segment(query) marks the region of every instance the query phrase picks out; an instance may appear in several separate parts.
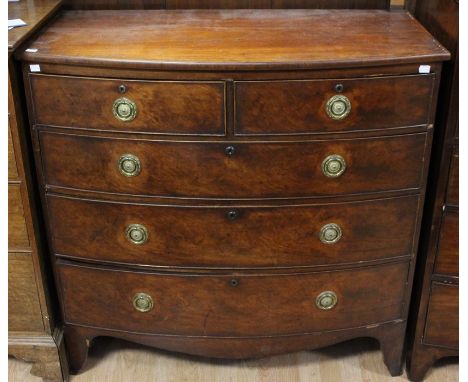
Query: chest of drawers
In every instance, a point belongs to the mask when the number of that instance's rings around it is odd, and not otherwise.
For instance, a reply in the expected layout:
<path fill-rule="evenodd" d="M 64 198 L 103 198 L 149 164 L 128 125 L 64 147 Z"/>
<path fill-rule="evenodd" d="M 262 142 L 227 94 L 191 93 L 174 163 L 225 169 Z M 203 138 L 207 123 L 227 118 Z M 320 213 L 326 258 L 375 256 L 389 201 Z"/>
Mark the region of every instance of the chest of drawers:
<path fill-rule="evenodd" d="M 449 55 L 408 13 L 379 11 L 243 11 L 137 11 L 65 12 L 29 45 L 38 51 L 22 53 L 32 123 L 31 128 L 49 238 L 65 324 L 65 333 L 72 371 L 81 369 L 91 340 L 98 335 L 115 336 L 161 348 L 212 357 L 249 358 L 314 348 L 365 335 L 379 339 L 387 366 L 394 375 L 400 372 L 405 329 L 433 130 L 433 118 L 441 64 Z"/>

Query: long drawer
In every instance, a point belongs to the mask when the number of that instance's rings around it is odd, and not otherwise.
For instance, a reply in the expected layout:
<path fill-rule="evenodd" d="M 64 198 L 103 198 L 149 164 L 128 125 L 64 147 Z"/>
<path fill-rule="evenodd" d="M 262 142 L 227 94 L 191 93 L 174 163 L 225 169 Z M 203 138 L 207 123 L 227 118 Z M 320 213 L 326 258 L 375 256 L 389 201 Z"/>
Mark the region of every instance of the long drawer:
<path fill-rule="evenodd" d="M 224 82 L 143 81 L 120 79 L 107 79 L 30 74 L 30 81 L 34 106 L 35 124 L 41 124 L 102 130 L 124 131 L 169 134 L 225 135 L 225 95 Z"/>
<path fill-rule="evenodd" d="M 246 274 L 238 275 L 160 274 L 88 267 L 88 266 L 59 263 L 57 269 L 61 280 L 65 323 L 137 332 L 202 336 L 258 336 L 313 332 L 355 327 L 401 318 L 408 264 L 404 262 L 382 266 L 341 271 L 297 274 Z"/>
<path fill-rule="evenodd" d="M 276 198 L 341 195 L 405 189 L 418 189 L 421 185 L 426 145 L 426 133 L 387 137 L 346 140 L 299 142 L 220 143 L 216 142 L 171 142 L 71 135 L 40 130 L 40 139 L 45 184 L 49 185 L 113 193 L 178 197 L 223 198 Z"/>
<path fill-rule="evenodd" d="M 416 212 L 418 208 L 418 196 L 414 196 L 359 202 L 271 207 L 199 207 L 147 205 L 101 201 L 83 200 L 60 196 L 48 195 L 47 202 L 50 219 L 53 250 L 56 254 L 85 259 L 134 264 L 191 267 L 269 267 L 327 265 L 377 260 L 411 254 Z"/>
<path fill-rule="evenodd" d="M 236 133 L 241 135 L 298 134 L 374 130 L 417 125 L 426 125 L 428 122 L 435 76 L 431 75 L 417 75 L 348 79 L 279 81 L 243 81 L 235 83 L 235 99 Z"/>

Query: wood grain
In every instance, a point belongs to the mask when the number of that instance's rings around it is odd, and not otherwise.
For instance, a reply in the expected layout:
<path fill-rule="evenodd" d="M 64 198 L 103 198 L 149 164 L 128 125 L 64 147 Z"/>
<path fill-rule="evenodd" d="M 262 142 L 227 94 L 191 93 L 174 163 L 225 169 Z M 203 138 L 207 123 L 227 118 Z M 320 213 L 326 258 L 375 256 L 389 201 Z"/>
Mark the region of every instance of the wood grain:
<path fill-rule="evenodd" d="M 372 130 L 403 126 L 424 125 L 428 123 L 428 117 L 435 75 L 423 76 L 410 76 L 375 77 L 369 78 L 304 81 L 244 81 L 235 82 L 235 94 L 236 134 L 246 135 L 318 133 Z M 338 93 L 347 97 L 351 105 L 351 112 L 347 117 L 339 121 L 331 119 L 326 113 L 326 102 Z M 343 86 L 343 93 L 336 92 L 334 87 L 339 84 Z"/>
<path fill-rule="evenodd" d="M 12 3 L 8 3 L 8 19 L 15 19 L 20 18 L 28 24 L 22 27 L 18 27 L 8 31 L 8 49 L 12 52 L 18 47 L 42 25 L 55 14 L 62 4 L 62 0 L 24 0 Z"/>
<path fill-rule="evenodd" d="M 65 12 L 27 46 L 38 49 L 36 53 L 23 52 L 18 56 L 29 62 L 93 66 L 104 66 L 108 68 L 123 67 L 138 69 L 250 70 L 255 69 L 324 69 L 423 62 L 428 63 L 449 59 L 449 54 L 417 23 L 406 12 L 366 11 L 316 10 L 208 10 L 172 11 L 146 10 L 142 11 L 73 11 Z M 132 33 L 121 34 L 121 30 L 132 30 Z M 330 33 L 330 25 L 334 25 L 334 33 Z M 336 44 L 336 35 L 341 43 Z M 116 45 L 116 36 L 120 37 Z"/>
<path fill-rule="evenodd" d="M 62 126 L 70 126 L 94 129 L 137 132 L 212 135 L 225 135 L 225 113 L 224 82 L 135 81 L 126 79 L 107 79 L 41 75 L 31 75 L 31 84 L 35 107 L 35 123 Z M 127 122 L 120 121 L 113 114 L 113 102 L 123 97 L 129 99 L 135 103 L 137 110 L 135 119 Z M 121 85 L 126 87 L 125 93 L 118 92 Z"/>
<path fill-rule="evenodd" d="M 174 334 L 192 336 L 274 336 L 315 332 L 356 327 L 393 320 L 401 318 L 401 307 L 409 263 L 403 262 L 382 266 L 331 272 L 273 275 L 269 274 L 181 275 L 164 273 L 134 272 L 112 269 L 107 270 L 72 264 L 61 264 L 57 268 L 61 279 L 65 322 L 124 331 L 159 334 Z M 315 300 L 319 293 L 330 290 L 337 294 L 338 302 L 333 310 L 321 310 L 316 307 Z M 141 292 L 149 294 L 155 303 L 154 309 L 144 314 L 134 309 L 132 300 L 135 294 Z M 205 356 L 222 357 L 220 352 L 214 350 Z M 230 284 L 233 279 L 238 281 L 237 287 Z"/>
<path fill-rule="evenodd" d="M 450 167 L 449 177 L 447 189 L 447 193 L 446 200 L 448 205 L 458 206 L 459 202 L 459 156 L 458 147 L 453 151 Z"/>
<path fill-rule="evenodd" d="M 426 133 L 366 139 L 274 143 L 270 142 L 256 143 L 234 143 L 235 153 L 231 156 L 224 154 L 230 143 L 186 142 L 182 141 L 172 142 L 141 140 L 127 140 L 53 133 L 43 129 L 40 135 L 45 184 L 52 186 L 71 187 L 85 190 L 142 195 L 211 198 L 276 198 L 326 196 L 417 188 L 421 186 L 421 173 L 426 146 Z M 322 161 L 331 154 L 340 154 L 345 160 L 348 168 L 339 178 L 328 178 L 322 174 Z M 129 153 L 138 157 L 141 164 L 141 174 L 130 178 L 121 174 L 117 164 L 121 155 Z"/>
<path fill-rule="evenodd" d="M 16 253 L 10 252 L 8 260 L 8 328 L 9 332 L 21 331 L 24 332 L 44 332 L 44 328 L 35 278 L 34 269 L 30 253 Z"/>
<path fill-rule="evenodd" d="M 108 261 L 135 264 L 188 267 L 222 267 L 241 268 L 328 265 L 345 264 L 403 256 L 410 256 L 412 251 L 411 244 L 414 233 L 416 212 L 418 208 L 418 197 L 414 196 L 355 203 L 341 203 L 271 207 L 252 207 L 220 206 L 214 207 L 164 206 L 91 201 L 48 195 L 47 202 L 52 235 L 53 251 L 57 254 L 98 261 Z M 148 229 L 148 242 L 142 245 L 132 244 L 126 239 L 125 232 L 127 226 L 135 223 L 142 224 Z M 342 239 L 334 244 L 323 244 L 319 238 L 321 227 L 332 222 L 340 225 L 343 234 Z M 228 211 L 235 211 L 238 216 L 234 221 L 227 217 Z M 79 236 L 81 245 L 77 246 L 75 241 Z"/>
<path fill-rule="evenodd" d="M 9 249 L 30 249 L 30 242 L 25 219 L 23 203 L 21 196 L 21 188 L 25 185 L 19 184 L 9 184 L 8 189 L 8 241 Z"/>
<path fill-rule="evenodd" d="M 439 283 L 433 283 L 432 286 L 427 316 L 425 333 L 423 341 L 424 343 L 453 348 L 458 348 L 459 338 L 459 289 L 457 285 L 446 285 Z"/>
<path fill-rule="evenodd" d="M 443 217 L 442 226 L 440 230 L 440 234 L 438 246 L 438 251 L 435 264 L 434 273 L 442 275 L 458 277 L 459 273 L 459 217 L 458 213 L 452 212 L 446 212 Z"/>
<path fill-rule="evenodd" d="M 10 123 L 10 119 L 8 119 L 8 179 L 11 180 L 17 180 L 19 175 L 18 176 L 18 171 L 16 162 L 14 149 L 12 140 Z"/>

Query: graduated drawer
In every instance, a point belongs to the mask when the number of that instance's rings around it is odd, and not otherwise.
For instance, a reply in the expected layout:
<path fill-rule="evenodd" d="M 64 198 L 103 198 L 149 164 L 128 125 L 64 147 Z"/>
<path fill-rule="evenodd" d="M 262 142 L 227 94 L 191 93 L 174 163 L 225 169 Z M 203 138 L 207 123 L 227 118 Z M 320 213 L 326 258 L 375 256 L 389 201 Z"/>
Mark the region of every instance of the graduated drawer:
<path fill-rule="evenodd" d="M 147 205 L 74 199 L 60 196 L 47 195 L 54 253 L 79 258 L 124 263 L 167 266 L 200 267 L 268 267 L 322 265 L 368 261 L 410 255 L 418 205 L 418 196 L 411 196 L 362 202 L 270 207 L 195 207 Z M 137 240 L 132 240 L 132 235 L 137 235 Z"/>
<path fill-rule="evenodd" d="M 240 135 L 297 134 L 375 130 L 416 125 L 424 125 L 428 123 L 432 97 L 435 75 L 416 75 L 347 79 L 263 81 L 241 81 L 235 83 L 235 101 L 236 133 Z"/>
<path fill-rule="evenodd" d="M 459 215 L 455 212 L 445 211 L 443 218 L 439 236 L 438 250 L 436 259 L 434 272 L 437 274 L 449 276 L 454 276 L 458 277 L 459 273 Z"/>
<path fill-rule="evenodd" d="M 221 135 L 225 135 L 225 111 L 224 82 L 143 81 L 120 79 L 111 79 L 76 77 L 30 74 L 30 79 L 34 108 L 35 124 L 41 124 L 101 130 L 171 134 Z"/>
<path fill-rule="evenodd" d="M 389 265 L 349 270 L 318 273 L 286 274 L 238 274 L 234 275 L 218 274 L 162 274 L 124 270 L 92 268 L 87 266 L 59 263 L 57 271 L 61 281 L 65 322 L 74 324 L 135 332 L 200 336 L 256 336 L 314 332 L 362 326 L 401 318 L 408 264 L 404 262 Z M 318 307 L 317 303 L 330 308 L 325 310 Z"/>
<path fill-rule="evenodd" d="M 26 223 L 21 195 L 21 183 L 10 183 L 8 186 L 8 245 L 9 249 L 26 249 L 30 248 L 30 243 Z"/>
<path fill-rule="evenodd" d="M 418 189 L 421 185 L 426 142 L 426 133 L 398 136 L 360 139 L 301 142 L 220 143 L 216 142 L 169 142 L 146 140 L 133 140 L 61 134 L 41 130 L 40 141 L 45 181 L 47 185 L 115 193 L 152 195 L 159 196 L 217 198 L 276 198 L 341 195 L 404 189 Z M 325 177 L 323 167 L 330 155 L 339 155 L 345 166 L 345 171 L 338 177 Z M 131 162 L 131 172 L 122 173 L 122 162 Z"/>
<path fill-rule="evenodd" d="M 424 337 L 424 343 L 432 345 L 449 347 L 454 348 L 458 348 L 459 340 L 459 290 L 458 285 L 451 285 L 434 282 L 431 286 L 431 292 L 426 320 L 426 325 Z"/>

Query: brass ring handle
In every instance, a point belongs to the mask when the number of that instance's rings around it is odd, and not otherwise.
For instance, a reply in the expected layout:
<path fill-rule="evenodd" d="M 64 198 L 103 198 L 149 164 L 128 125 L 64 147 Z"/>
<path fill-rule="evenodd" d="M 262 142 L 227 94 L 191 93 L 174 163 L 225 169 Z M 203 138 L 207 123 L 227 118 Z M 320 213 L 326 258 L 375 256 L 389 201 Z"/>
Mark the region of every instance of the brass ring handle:
<path fill-rule="evenodd" d="M 321 166 L 322 168 L 322 172 L 326 177 L 334 178 L 338 177 L 342 175 L 346 169 L 346 163 L 345 159 L 341 156 L 336 154 L 333 154 L 326 157 L 323 161 Z"/>
<path fill-rule="evenodd" d="M 152 310 L 154 306 L 153 300 L 151 296 L 145 293 L 137 293 L 133 298 L 133 305 L 136 310 L 143 313 L 148 312 Z"/>
<path fill-rule="evenodd" d="M 140 245 L 146 243 L 148 239 L 148 232 L 145 226 L 144 226 L 140 224 L 131 224 L 126 228 L 125 233 L 127 240 L 133 244 L 138 245 Z"/>
<path fill-rule="evenodd" d="M 329 117 L 334 120 L 341 120 L 345 118 L 350 114 L 351 110 L 351 102 L 346 96 L 342 95 L 334 95 L 327 101 L 326 106 L 326 112 Z"/>
<path fill-rule="evenodd" d="M 320 239 L 322 243 L 327 244 L 333 244 L 337 242 L 341 239 L 342 235 L 342 231 L 339 225 L 334 223 L 330 223 L 323 226 L 320 231 Z"/>
<path fill-rule="evenodd" d="M 338 301 L 337 295 L 332 291 L 324 291 L 319 294 L 316 299 L 316 307 L 322 310 L 329 310 L 335 307 Z"/>
<path fill-rule="evenodd" d="M 141 164 L 139 159 L 137 156 L 130 154 L 124 154 L 119 158 L 118 165 L 120 172 L 124 175 L 128 177 L 137 176 L 141 171 Z"/>
<path fill-rule="evenodd" d="M 115 118 L 121 121 L 126 122 L 132 121 L 136 117 L 137 113 L 137 107 L 135 103 L 131 100 L 127 98 L 123 97 L 115 100 L 113 104 L 113 114 Z"/>

